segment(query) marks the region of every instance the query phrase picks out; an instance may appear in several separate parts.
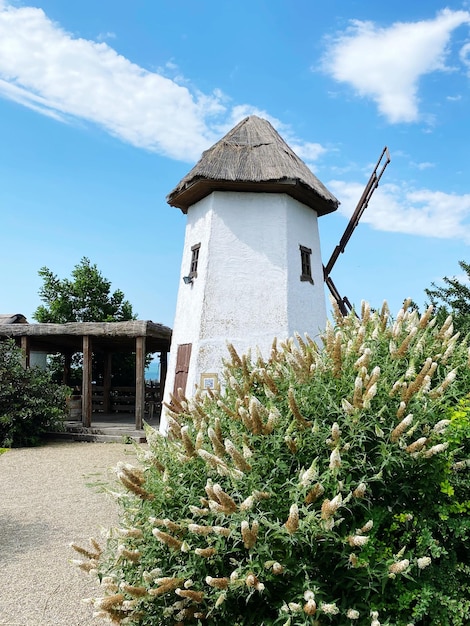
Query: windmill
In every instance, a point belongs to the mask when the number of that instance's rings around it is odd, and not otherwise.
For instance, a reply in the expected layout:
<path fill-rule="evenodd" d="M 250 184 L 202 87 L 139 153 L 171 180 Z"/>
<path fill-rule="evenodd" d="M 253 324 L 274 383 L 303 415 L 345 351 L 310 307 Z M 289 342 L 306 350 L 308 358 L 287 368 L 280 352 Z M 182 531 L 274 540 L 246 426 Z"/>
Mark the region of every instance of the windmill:
<path fill-rule="evenodd" d="M 352 306 L 347 297 L 341 297 L 330 275 L 333 268 L 340 254 L 344 253 L 346 246 L 359 222 L 384 172 L 391 159 L 387 146 L 385 146 L 380 156 L 358 203 L 339 243 L 335 248 L 327 264 L 323 266 L 324 280 L 337 304 L 342 314 L 345 316 L 352 310 Z"/>
<path fill-rule="evenodd" d="M 182 391 L 189 398 L 196 390 L 219 389 L 223 378 L 223 362 L 228 342 L 240 355 L 254 349 L 267 356 L 271 353 L 273 337 L 287 337 L 325 327 L 327 319 L 324 278 L 344 312 L 346 306 L 329 276 L 338 255 L 344 248 L 383 171 L 382 156 L 374 171 L 352 220 L 340 244 L 326 268 L 321 258 L 318 219 L 336 210 L 339 202 L 288 145 L 268 121 L 253 115 L 244 119 L 203 154 L 198 162 L 168 195 L 168 203 L 180 209 L 187 217 L 179 286 L 164 402 L 168 404 Z M 167 428 L 164 417 L 161 422 L 162 433 Z"/>

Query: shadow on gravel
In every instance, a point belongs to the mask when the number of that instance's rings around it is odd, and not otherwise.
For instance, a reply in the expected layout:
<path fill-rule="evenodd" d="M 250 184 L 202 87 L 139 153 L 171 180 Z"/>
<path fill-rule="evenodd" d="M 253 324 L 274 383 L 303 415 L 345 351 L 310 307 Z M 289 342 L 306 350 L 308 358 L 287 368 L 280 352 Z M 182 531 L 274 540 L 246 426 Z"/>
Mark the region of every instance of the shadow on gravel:
<path fill-rule="evenodd" d="M 53 533 L 53 528 L 46 522 L 42 520 L 32 521 L 25 521 L 10 515 L 0 514 L 0 564 L 14 561 L 16 557 L 25 553 L 50 541 L 50 537 Z"/>

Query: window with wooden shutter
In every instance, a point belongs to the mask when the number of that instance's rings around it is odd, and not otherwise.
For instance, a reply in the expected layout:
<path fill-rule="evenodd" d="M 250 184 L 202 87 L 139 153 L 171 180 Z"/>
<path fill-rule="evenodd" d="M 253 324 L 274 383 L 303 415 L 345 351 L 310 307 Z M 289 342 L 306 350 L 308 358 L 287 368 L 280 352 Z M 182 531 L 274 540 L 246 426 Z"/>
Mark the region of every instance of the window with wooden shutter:
<path fill-rule="evenodd" d="M 182 390 L 183 395 L 185 394 L 191 354 L 192 344 L 188 343 L 179 345 L 178 345 L 173 394 L 174 396 L 178 397 L 178 389 Z"/>
<path fill-rule="evenodd" d="M 311 259 L 312 251 L 310 248 L 300 245 L 301 265 L 301 270 L 300 281 L 307 281 L 313 283 L 314 282 L 312 277 L 311 266 Z"/>
<path fill-rule="evenodd" d="M 199 255 L 201 245 L 200 243 L 191 247 L 192 254 L 190 268 L 189 277 L 193 278 L 197 277 L 197 271 L 198 267 Z"/>

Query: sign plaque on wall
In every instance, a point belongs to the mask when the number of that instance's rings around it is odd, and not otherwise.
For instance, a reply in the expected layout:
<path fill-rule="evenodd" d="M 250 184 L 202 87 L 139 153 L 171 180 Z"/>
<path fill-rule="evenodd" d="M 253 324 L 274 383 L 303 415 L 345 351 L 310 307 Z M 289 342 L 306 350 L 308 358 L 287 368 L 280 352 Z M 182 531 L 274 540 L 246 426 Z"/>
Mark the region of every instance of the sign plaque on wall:
<path fill-rule="evenodd" d="M 216 391 L 220 390 L 218 375 L 217 373 L 202 373 L 200 379 L 200 386 L 201 390 L 207 390 Z"/>

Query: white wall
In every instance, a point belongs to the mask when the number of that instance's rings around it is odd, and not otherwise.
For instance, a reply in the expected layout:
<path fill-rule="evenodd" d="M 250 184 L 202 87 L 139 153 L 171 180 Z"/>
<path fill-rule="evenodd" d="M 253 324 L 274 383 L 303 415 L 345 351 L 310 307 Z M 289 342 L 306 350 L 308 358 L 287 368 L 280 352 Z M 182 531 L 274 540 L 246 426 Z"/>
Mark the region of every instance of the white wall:
<path fill-rule="evenodd" d="M 172 334 L 172 339 L 165 384 L 164 401 L 169 402 L 174 384 L 177 350 L 178 345 L 186 343 L 193 343 L 193 351 L 192 358 L 194 358 L 194 343 L 198 341 L 204 295 L 204 282 L 202 277 L 205 276 L 208 256 L 208 244 L 211 230 L 212 210 L 211 195 L 192 206 L 188 211 L 182 260 L 180 271 L 180 277 L 175 316 Z M 189 274 L 192 254 L 191 246 L 201 243 L 198 265 L 198 276 L 191 284 L 187 285 L 183 282 L 183 277 Z M 194 387 L 187 386 L 187 392 Z M 164 423 L 164 415 L 162 415 L 162 423 Z"/>
<path fill-rule="evenodd" d="M 303 335 L 306 331 L 312 339 L 325 329 L 327 317 L 326 310 L 323 268 L 317 215 L 312 209 L 289 197 L 290 205 L 290 215 L 295 214 L 295 219 L 289 219 L 287 231 L 288 285 L 288 297 L 289 337 L 296 331 Z M 299 244 L 312 250 L 311 265 L 313 284 L 300 280 L 301 269 Z"/>

